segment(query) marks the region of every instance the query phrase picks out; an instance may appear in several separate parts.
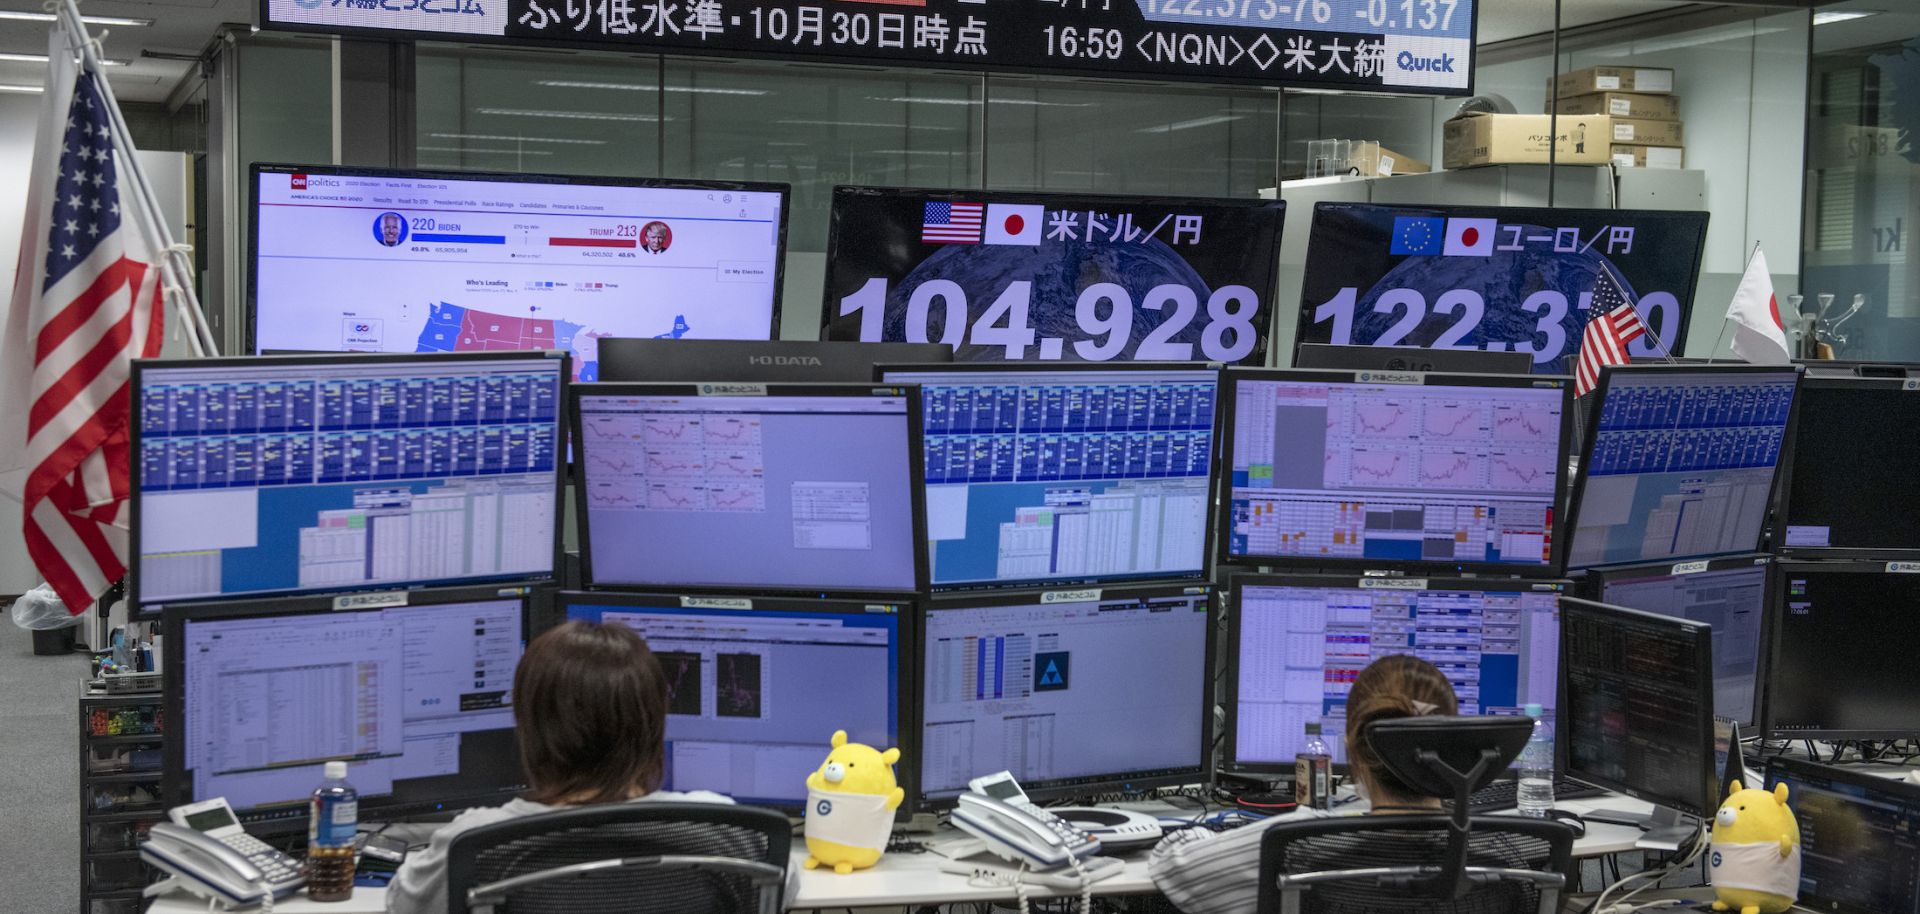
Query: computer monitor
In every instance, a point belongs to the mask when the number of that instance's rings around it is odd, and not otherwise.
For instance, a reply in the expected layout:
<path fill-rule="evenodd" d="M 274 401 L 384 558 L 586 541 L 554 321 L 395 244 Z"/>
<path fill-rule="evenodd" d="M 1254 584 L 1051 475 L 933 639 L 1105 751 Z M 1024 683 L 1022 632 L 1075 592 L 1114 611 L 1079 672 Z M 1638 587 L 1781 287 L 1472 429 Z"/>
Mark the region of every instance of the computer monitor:
<path fill-rule="evenodd" d="M 901 343 L 794 340 L 750 341 L 682 339 L 609 338 L 598 340 L 599 380 L 613 382 L 692 382 L 707 381 L 867 383 L 873 381 L 876 365 L 889 363 L 950 363 L 953 349 L 937 343 Z"/>
<path fill-rule="evenodd" d="M 1322 202 L 1315 205 L 1301 291 L 1296 343 L 1391 345 L 1529 354 L 1534 372 L 1571 376 L 1585 326 L 1593 318 L 1631 304 L 1651 331 L 1628 344 L 1633 356 L 1683 351 L 1709 218 L 1707 212 L 1377 204 Z"/>
<path fill-rule="evenodd" d="M 1567 380 L 1534 376 L 1486 376 L 1407 373 L 1232 369 L 1227 372 L 1224 462 L 1232 488 L 1222 519 L 1223 560 L 1233 564 L 1331 568 L 1460 570 L 1551 577 L 1560 562 L 1556 512 L 1564 487 L 1571 395 Z"/>
<path fill-rule="evenodd" d="M 833 188 L 820 339 L 943 343 L 953 348 L 955 361 L 1075 362 L 1186 361 L 1263 364 L 1272 313 L 1286 203 L 1279 200 L 1175 197 L 843 186 Z"/>
<path fill-rule="evenodd" d="M 1438 372 L 1474 374 L 1532 374 L 1532 357 L 1525 353 L 1423 348 L 1406 346 L 1364 346 L 1307 343 L 1297 346 L 1293 359 L 1293 368 L 1314 369 Z"/>
<path fill-rule="evenodd" d="M 604 336 L 767 340 L 778 326 L 788 191 L 785 184 L 380 169 L 323 165 L 255 164 L 249 224 L 249 351 L 284 350 L 401 352 L 554 349 L 570 352 L 579 381 L 597 379 L 596 340 Z"/>
<path fill-rule="evenodd" d="M 950 805 L 972 779 L 1001 770 L 1011 771 L 1033 798 L 1086 797 L 1103 792 L 1205 782 L 1211 765 L 1212 588 L 1203 584 L 994 595 L 972 594 L 935 601 L 927 607 L 921 657 L 920 790 L 927 805 Z"/>
<path fill-rule="evenodd" d="M 1207 567 L 1218 370 L 1207 365 L 1058 365 L 958 364 L 951 366 L 881 366 L 880 376 L 886 383 L 920 385 L 924 406 L 926 537 L 931 585 L 941 590 L 1113 583 L 1160 578 L 1201 578 Z"/>
<path fill-rule="evenodd" d="M 1914 663 L 1914 647 L 1920 644 L 1920 574 L 1913 574 L 1911 563 L 1861 562 L 1815 562 L 1780 560 L 1773 581 L 1774 620 L 1768 643 L 1762 730 L 1771 739 L 1901 739 L 1920 735 L 1920 667 Z"/>
<path fill-rule="evenodd" d="M 925 527 L 918 496 L 920 399 L 915 389 L 866 385 L 775 385 L 710 382 L 698 384 L 600 384 L 573 388 L 572 411 L 580 452 L 577 497 L 583 576 L 589 587 L 732 589 L 814 593 L 914 592 L 925 583 L 917 546 Z"/>
<path fill-rule="evenodd" d="M 1589 415 L 1570 507 L 1567 557 L 1570 568 L 1681 560 L 1759 551 L 1786 431 L 1793 413 L 1800 368 L 1788 366 L 1635 366 L 1604 367 L 1592 395 L 1599 397 Z"/>
<path fill-rule="evenodd" d="M 1796 908 L 1845 914 L 1914 914 L 1920 887 L 1920 786 L 1872 772 L 1775 755 L 1766 764 L 1766 789 L 1785 783 L 1800 832 L 1800 877 Z"/>
<path fill-rule="evenodd" d="M 225 797 L 251 832 L 298 831 L 306 826 L 307 803 L 327 761 L 347 761 L 362 820 L 382 820 L 505 802 L 526 788 L 514 727 L 512 689 L 516 666 L 530 637 L 526 588 L 465 588 L 411 593 L 362 609 L 355 598 L 300 597 L 229 604 L 173 605 L 164 612 L 163 683 L 168 733 L 162 754 L 170 804 Z"/>
<path fill-rule="evenodd" d="M 1910 468 L 1920 462 L 1920 444 L 1912 433 L 1920 424 L 1920 397 L 1905 378 L 1816 376 L 1812 365 L 1801 385 L 1780 514 L 1782 518 L 1778 551 L 1786 555 L 1835 558 L 1911 558 L 1920 553 L 1920 493 L 1912 483 Z"/>
<path fill-rule="evenodd" d="M 1677 846 L 1714 815 L 1719 803 L 1719 770 L 1714 749 L 1712 630 L 1706 623 L 1567 597 L 1561 597 L 1561 669 L 1565 695 L 1558 719 L 1565 737 L 1568 777 L 1655 804 L 1653 815 L 1596 812 L 1589 820 L 1635 824 L 1649 831 L 1643 842 L 1664 847 Z"/>
<path fill-rule="evenodd" d="M 1624 567 L 1595 573 L 1596 593 L 1600 602 L 1706 623 L 1712 627 L 1713 643 L 1714 713 L 1750 728 L 1758 718 L 1758 672 L 1763 653 L 1770 560 L 1763 556 L 1745 556 L 1687 563 Z"/>
<path fill-rule="evenodd" d="M 551 581 L 557 569 L 566 357 L 556 352 L 402 355 L 327 355 L 136 361 L 132 370 L 133 452 L 139 456 L 132 482 L 130 603 L 150 613 L 165 603 L 480 582 Z"/>
<path fill-rule="evenodd" d="M 667 767 L 663 790 L 710 790 L 744 803 L 798 811 L 808 797 L 804 779 L 826 759 L 834 731 L 845 730 L 850 740 L 883 749 L 899 746 L 912 759 L 906 722 L 911 719 L 902 683 L 912 683 L 912 648 L 916 616 L 909 601 L 883 603 L 662 594 L 565 592 L 558 599 L 567 619 L 626 624 L 643 636 L 662 665 L 669 681 L 669 712 L 666 730 Z M 911 785 L 911 766 L 903 763 L 894 772 L 904 785 Z"/>
<path fill-rule="evenodd" d="M 1296 754 L 1305 748 L 1305 724 L 1317 721 L 1339 767 L 1347 764 L 1346 703 L 1354 679 L 1375 659 L 1404 653 L 1432 662 L 1452 683 L 1461 716 L 1516 715 L 1536 701 L 1551 720 L 1558 708 L 1558 602 L 1564 583 L 1457 579 L 1242 575 L 1234 577 L 1229 586 L 1226 692 L 1228 722 L 1224 766 L 1247 772 L 1292 772 Z"/>

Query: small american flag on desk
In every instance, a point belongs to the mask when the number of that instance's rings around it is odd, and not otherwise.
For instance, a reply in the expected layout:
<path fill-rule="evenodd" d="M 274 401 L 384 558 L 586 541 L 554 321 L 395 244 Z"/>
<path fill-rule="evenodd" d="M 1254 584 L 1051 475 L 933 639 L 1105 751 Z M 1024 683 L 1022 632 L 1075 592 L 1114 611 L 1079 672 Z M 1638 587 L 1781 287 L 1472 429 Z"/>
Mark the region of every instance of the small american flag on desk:
<path fill-rule="evenodd" d="M 925 202 L 922 239 L 924 243 L 977 244 L 981 242 L 984 219 L 984 205 L 979 203 L 967 203 L 936 201 Z"/>
<path fill-rule="evenodd" d="M 1647 329 L 1621 285 L 1609 269 L 1602 268 L 1591 296 L 1590 309 L 1600 315 L 1590 319 L 1583 330 L 1576 370 L 1575 397 L 1583 396 L 1596 385 L 1602 366 L 1629 363 L 1628 344 L 1646 333 Z"/>

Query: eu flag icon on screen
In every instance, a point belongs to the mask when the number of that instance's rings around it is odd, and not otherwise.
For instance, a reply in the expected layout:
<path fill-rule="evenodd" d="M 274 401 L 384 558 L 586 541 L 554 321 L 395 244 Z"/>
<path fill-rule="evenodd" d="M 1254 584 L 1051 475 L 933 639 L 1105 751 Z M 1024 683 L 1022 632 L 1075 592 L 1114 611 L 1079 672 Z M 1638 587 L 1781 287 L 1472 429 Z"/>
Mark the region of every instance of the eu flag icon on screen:
<path fill-rule="evenodd" d="M 1441 217 L 1395 217 L 1389 252 L 1394 255 L 1436 255 L 1442 253 L 1445 241 L 1445 219 Z"/>

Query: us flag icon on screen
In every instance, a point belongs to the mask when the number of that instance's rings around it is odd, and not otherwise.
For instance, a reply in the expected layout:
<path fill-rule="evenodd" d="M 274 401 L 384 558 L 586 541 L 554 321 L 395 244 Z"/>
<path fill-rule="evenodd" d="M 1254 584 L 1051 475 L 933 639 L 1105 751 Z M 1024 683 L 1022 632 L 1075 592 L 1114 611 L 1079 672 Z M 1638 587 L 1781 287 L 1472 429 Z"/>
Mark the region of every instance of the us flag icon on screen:
<path fill-rule="evenodd" d="M 980 244 L 984 204 L 938 201 L 925 202 L 922 239 L 923 243 L 968 244 Z"/>

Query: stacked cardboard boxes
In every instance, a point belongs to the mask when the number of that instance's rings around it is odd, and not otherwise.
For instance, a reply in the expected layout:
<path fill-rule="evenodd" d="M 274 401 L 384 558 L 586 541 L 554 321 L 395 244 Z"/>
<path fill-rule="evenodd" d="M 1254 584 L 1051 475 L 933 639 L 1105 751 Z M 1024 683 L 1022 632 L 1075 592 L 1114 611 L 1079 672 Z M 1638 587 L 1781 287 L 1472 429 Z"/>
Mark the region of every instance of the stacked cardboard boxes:
<path fill-rule="evenodd" d="M 1611 122 L 1606 126 L 1610 161 L 1622 167 L 1684 168 L 1683 134 L 1678 97 L 1673 95 L 1674 75 L 1670 69 L 1637 67 L 1592 67 L 1559 75 L 1549 85 L 1557 98 L 1560 116 L 1607 116 Z"/>
<path fill-rule="evenodd" d="M 1672 95 L 1673 70 L 1651 68 L 1594 67 L 1549 78 L 1548 93 L 1559 96 L 1557 132 L 1549 129 L 1549 115 L 1468 114 L 1449 121 L 1444 128 L 1443 166 L 1452 169 L 1497 164 L 1545 164 L 1552 146 L 1554 162 L 1565 165 L 1596 165 L 1611 162 L 1624 166 L 1683 168 L 1683 136 L 1677 96 Z"/>

